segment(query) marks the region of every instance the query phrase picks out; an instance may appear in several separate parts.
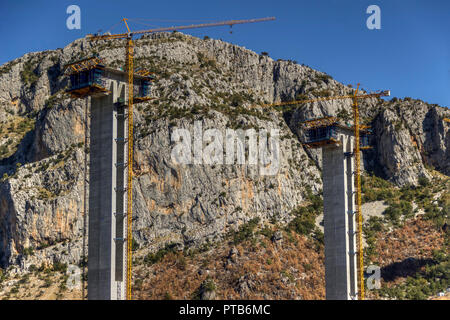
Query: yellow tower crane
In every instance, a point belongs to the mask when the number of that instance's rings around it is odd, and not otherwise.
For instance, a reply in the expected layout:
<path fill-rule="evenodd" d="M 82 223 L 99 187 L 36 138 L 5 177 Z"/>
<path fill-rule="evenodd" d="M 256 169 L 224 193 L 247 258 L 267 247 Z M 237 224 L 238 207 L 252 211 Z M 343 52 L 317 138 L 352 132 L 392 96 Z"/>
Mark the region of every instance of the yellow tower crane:
<path fill-rule="evenodd" d="M 127 300 L 131 300 L 131 279 L 132 257 L 132 189 L 133 167 L 133 80 L 134 65 L 133 67 L 134 45 L 133 36 L 138 35 L 162 32 L 219 26 L 231 26 L 241 24 L 269 21 L 275 20 L 274 16 L 265 18 L 242 20 L 232 20 L 210 23 L 191 25 L 168 27 L 136 31 L 130 31 L 126 18 L 122 19 L 127 29 L 127 33 L 115 34 L 93 35 L 86 35 L 89 41 L 121 39 L 126 39 L 126 67 L 128 78 L 128 163 L 127 208 L 127 251 L 126 260 L 127 258 L 126 281 L 127 292 L 126 294 Z"/>
<path fill-rule="evenodd" d="M 253 107 L 271 107 L 291 105 L 302 104 L 314 102 L 335 100 L 352 99 L 353 103 L 352 106 L 353 110 L 354 124 L 355 146 L 354 155 L 355 153 L 355 181 L 357 193 L 356 194 L 356 207 L 358 223 L 358 263 L 359 277 L 358 281 L 359 291 L 359 299 L 364 301 L 364 279 L 363 256 L 362 228 L 363 222 L 361 208 L 361 193 L 360 154 L 360 131 L 363 127 L 360 123 L 358 100 L 363 99 L 385 96 L 390 96 L 390 91 L 388 90 L 375 93 L 371 93 L 362 95 L 358 95 L 360 83 L 359 82 L 353 95 L 348 95 L 325 97 L 303 100 L 298 100 L 265 104 L 252 106 Z"/>

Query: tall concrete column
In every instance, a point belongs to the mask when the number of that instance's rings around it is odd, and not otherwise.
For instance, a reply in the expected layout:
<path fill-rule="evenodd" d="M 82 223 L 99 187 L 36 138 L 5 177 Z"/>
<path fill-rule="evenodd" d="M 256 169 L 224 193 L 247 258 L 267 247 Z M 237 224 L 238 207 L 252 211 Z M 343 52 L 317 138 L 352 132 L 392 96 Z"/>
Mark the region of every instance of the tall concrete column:
<path fill-rule="evenodd" d="M 349 233 L 349 221 L 348 217 L 349 205 L 349 191 L 347 171 L 348 162 L 345 154 L 348 138 L 344 135 L 340 135 L 340 144 L 334 144 L 323 147 L 323 187 L 324 209 L 324 225 L 325 259 L 326 299 L 333 300 L 347 300 L 351 298 L 350 259 L 349 252 L 350 248 Z"/>
<path fill-rule="evenodd" d="M 125 159 L 127 144 L 126 137 L 126 126 L 125 107 L 118 104 L 118 97 L 126 98 L 126 87 L 124 82 L 116 80 L 108 80 L 108 86 L 111 93 L 105 96 L 91 98 L 90 152 L 89 220 L 88 267 L 88 300 L 113 300 L 125 298 L 125 247 L 124 242 L 126 237 L 125 233 L 126 183 L 126 168 L 127 164 Z"/>
<path fill-rule="evenodd" d="M 358 288 L 357 279 L 357 257 L 356 234 L 357 230 L 356 219 L 356 199 L 355 176 L 354 137 L 348 135 L 346 138 L 345 150 L 346 166 L 347 192 L 347 199 L 348 207 L 347 216 L 348 220 L 349 248 L 348 254 L 349 268 L 349 278 L 350 284 L 349 293 L 351 299 L 357 299 L 357 292 Z"/>

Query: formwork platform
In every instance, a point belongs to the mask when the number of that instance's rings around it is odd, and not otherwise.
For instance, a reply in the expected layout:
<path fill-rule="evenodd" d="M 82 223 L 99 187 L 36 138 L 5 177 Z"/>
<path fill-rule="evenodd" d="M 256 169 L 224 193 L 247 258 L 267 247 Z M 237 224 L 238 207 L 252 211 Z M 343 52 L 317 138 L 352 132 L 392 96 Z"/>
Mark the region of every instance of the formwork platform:
<path fill-rule="evenodd" d="M 354 127 L 347 125 L 342 125 L 339 121 L 337 117 L 323 117 L 302 122 L 302 125 L 304 133 L 304 140 L 303 145 L 309 148 L 320 148 L 329 145 L 338 145 L 342 142 L 338 138 L 339 134 L 353 135 Z M 363 130 L 360 130 L 360 145 L 361 149 L 369 149 L 369 136 L 372 132 L 365 126 Z"/>
<path fill-rule="evenodd" d="M 69 88 L 65 91 L 74 98 L 82 98 L 90 96 L 95 97 L 105 96 L 111 93 L 106 87 L 109 87 L 108 82 L 111 78 L 124 77 L 128 74 L 124 71 L 111 68 L 106 66 L 98 56 L 92 56 L 94 57 L 79 60 L 65 65 L 65 69 L 69 71 L 70 83 Z M 133 103 L 139 103 L 152 100 L 151 93 L 151 86 L 152 82 L 155 78 L 152 73 L 144 69 L 140 69 L 134 74 L 133 97 Z"/>
<path fill-rule="evenodd" d="M 69 94 L 74 98 L 83 98 L 89 96 L 103 96 L 110 93 L 106 88 L 106 82 L 103 76 L 105 68 L 101 59 L 94 55 L 93 57 L 80 60 L 70 63 L 65 66 L 65 70 L 69 70 L 70 86 L 65 92 Z"/>

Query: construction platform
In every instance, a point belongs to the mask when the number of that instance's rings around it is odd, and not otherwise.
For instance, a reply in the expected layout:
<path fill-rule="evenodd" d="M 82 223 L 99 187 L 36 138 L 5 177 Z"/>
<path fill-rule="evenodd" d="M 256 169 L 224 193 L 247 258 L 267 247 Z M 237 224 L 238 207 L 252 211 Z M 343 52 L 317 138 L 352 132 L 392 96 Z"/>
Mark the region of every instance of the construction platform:
<path fill-rule="evenodd" d="M 334 145 L 342 143 L 338 137 L 341 134 L 353 136 L 354 126 L 340 124 L 339 118 L 330 116 L 321 118 L 313 119 L 302 122 L 302 125 L 304 133 L 304 145 L 309 148 L 320 148 L 329 145 Z M 360 135 L 360 149 L 369 149 L 369 137 L 372 131 L 366 126 L 361 126 Z"/>
<path fill-rule="evenodd" d="M 111 79 L 118 78 L 122 79 L 127 76 L 127 72 L 105 66 L 102 59 L 95 55 L 92 57 L 83 59 L 72 62 L 65 65 L 66 70 L 69 70 L 70 85 L 66 92 L 74 98 L 82 98 L 90 96 L 95 97 L 105 96 L 111 93 L 107 82 Z M 133 98 L 133 103 L 138 103 L 151 100 L 151 83 L 155 78 L 152 73 L 144 69 L 140 69 L 134 73 Z"/>

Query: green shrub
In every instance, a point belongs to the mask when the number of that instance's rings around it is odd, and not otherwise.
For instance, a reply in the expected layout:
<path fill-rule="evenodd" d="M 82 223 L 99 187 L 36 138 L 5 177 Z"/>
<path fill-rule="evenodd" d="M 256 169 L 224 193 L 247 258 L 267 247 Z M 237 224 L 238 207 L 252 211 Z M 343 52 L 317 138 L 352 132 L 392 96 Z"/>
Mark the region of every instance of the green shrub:
<path fill-rule="evenodd" d="M 296 217 L 289 223 L 288 228 L 289 228 L 299 234 L 304 235 L 309 235 L 314 230 L 315 226 L 315 220 L 316 214 L 312 211 L 309 210 L 305 207 L 300 207 L 296 212 Z"/>
<path fill-rule="evenodd" d="M 238 244 L 253 237 L 253 233 L 255 229 L 260 221 L 260 218 L 257 217 L 252 219 L 246 223 L 240 225 L 238 231 L 234 232 L 232 236 L 234 244 Z"/>
<path fill-rule="evenodd" d="M 334 79 L 329 75 L 325 74 L 321 74 L 317 76 L 316 79 L 316 80 L 323 81 L 327 83 L 330 81 L 328 80 Z"/>
<path fill-rule="evenodd" d="M 432 221 L 437 228 L 441 228 L 447 223 L 448 225 L 449 221 L 449 207 L 445 205 L 441 211 L 437 205 L 433 204 L 428 204 L 424 206 L 425 213 L 424 215 L 424 219 Z"/>
<path fill-rule="evenodd" d="M 308 100 L 309 98 L 307 94 L 302 94 L 300 93 L 296 95 L 295 100 Z"/>
<path fill-rule="evenodd" d="M 139 249 L 140 247 L 140 246 L 137 241 L 133 238 L 132 239 L 132 251 L 135 251 Z"/>
<path fill-rule="evenodd" d="M 313 238 L 317 240 L 316 241 L 320 244 L 324 244 L 324 234 L 319 228 L 315 228 L 315 229 L 313 233 Z"/>
<path fill-rule="evenodd" d="M 19 290 L 18 286 L 14 286 L 10 291 L 10 293 L 15 294 L 19 292 Z"/>
<path fill-rule="evenodd" d="M 348 121 L 352 119 L 352 115 L 346 110 L 345 109 L 342 109 L 337 113 L 337 117 L 347 122 Z"/>
<path fill-rule="evenodd" d="M 162 260 L 167 254 L 176 252 L 175 251 L 175 245 L 176 244 L 172 243 L 170 244 L 166 244 L 166 246 L 155 253 L 151 253 L 147 254 L 144 258 L 144 263 L 148 264 L 146 265 L 151 265 L 156 263 Z"/>
<path fill-rule="evenodd" d="M 215 282 L 210 278 L 206 279 L 203 285 L 204 290 L 208 291 L 212 292 L 210 291 L 215 291 L 217 287 L 216 286 Z"/>
<path fill-rule="evenodd" d="M 25 257 L 29 256 L 33 256 L 34 255 L 34 251 L 33 247 L 27 247 L 29 248 L 24 248 L 22 253 Z"/>
<path fill-rule="evenodd" d="M 244 100 L 244 99 L 240 94 L 234 93 L 231 97 L 231 105 L 235 107 L 236 107 L 242 104 Z"/>
<path fill-rule="evenodd" d="M 313 194 L 310 188 L 306 188 L 306 198 L 310 203 L 310 205 L 302 207 L 298 207 L 290 213 L 296 217 L 288 224 L 287 230 L 292 230 L 299 234 L 304 235 L 310 235 L 315 229 L 315 220 L 318 215 L 323 211 L 323 200 L 320 195 Z M 320 242 L 322 237 L 316 231 L 314 235 Z"/>
<path fill-rule="evenodd" d="M 173 300 L 173 299 L 172 295 L 168 292 L 165 292 L 164 299 L 165 300 Z"/>
<path fill-rule="evenodd" d="M 327 89 L 322 89 L 324 90 L 313 91 L 312 93 L 317 97 L 329 97 L 333 95 L 333 92 L 332 91 Z"/>
<path fill-rule="evenodd" d="M 47 288 L 51 286 L 53 282 L 52 281 L 50 278 L 45 278 L 44 283 L 41 287 Z"/>
<path fill-rule="evenodd" d="M 362 175 L 361 179 L 362 201 L 363 203 L 375 201 L 387 201 L 392 199 L 396 196 L 393 191 L 394 187 L 391 183 L 383 179 L 373 175 L 363 176 Z"/>
<path fill-rule="evenodd" d="M 35 69 L 32 64 L 31 61 L 28 61 L 24 64 L 23 69 L 20 73 L 21 79 L 25 84 L 29 85 L 33 85 L 39 78 L 37 74 L 35 73 L 34 69 Z"/>
<path fill-rule="evenodd" d="M 269 239 L 271 239 L 274 234 L 274 231 L 270 228 L 266 226 L 263 227 L 265 228 L 261 229 L 260 233 Z"/>
<path fill-rule="evenodd" d="M 67 271 L 67 263 L 62 263 L 58 261 L 55 261 L 53 264 L 53 271 L 64 273 L 68 272 Z"/>
<path fill-rule="evenodd" d="M 398 201 L 400 202 L 395 202 L 390 205 L 384 212 L 385 217 L 393 224 L 397 226 L 400 224 L 400 218 L 403 216 L 407 217 L 411 217 L 413 213 L 412 210 L 412 206 L 410 202 L 403 200 Z"/>
<path fill-rule="evenodd" d="M 417 273 L 413 276 L 408 277 L 404 283 L 392 288 L 382 287 L 380 291 L 380 295 L 398 299 L 425 300 L 430 296 L 447 289 L 450 285 L 450 258 L 446 250 L 443 249 L 433 252 L 433 262 L 425 267 L 425 270 Z"/>
<path fill-rule="evenodd" d="M 57 100 L 57 96 L 56 94 L 51 96 L 45 101 L 45 103 L 44 104 L 46 108 L 50 108 L 54 107 L 57 103 L 58 99 Z"/>
<path fill-rule="evenodd" d="M 2 157 L 6 155 L 9 151 L 7 144 L 3 144 L 5 145 L 0 146 L 0 157 Z"/>
<path fill-rule="evenodd" d="M 424 176 L 423 176 L 419 178 L 418 181 L 420 185 L 420 186 L 425 187 L 426 187 L 430 185 L 430 181 Z"/>

